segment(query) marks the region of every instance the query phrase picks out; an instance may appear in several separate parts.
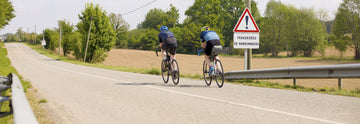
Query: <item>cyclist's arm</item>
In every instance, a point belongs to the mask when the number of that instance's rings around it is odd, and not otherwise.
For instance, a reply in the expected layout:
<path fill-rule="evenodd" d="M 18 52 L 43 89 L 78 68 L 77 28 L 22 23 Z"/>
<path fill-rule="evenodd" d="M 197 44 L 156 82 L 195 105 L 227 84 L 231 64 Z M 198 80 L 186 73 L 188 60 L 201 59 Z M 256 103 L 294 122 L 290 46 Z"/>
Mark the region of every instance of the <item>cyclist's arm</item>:
<path fill-rule="evenodd" d="M 204 50 L 206 46 L 206 42 L 201 42 L 201 45 Z"/>

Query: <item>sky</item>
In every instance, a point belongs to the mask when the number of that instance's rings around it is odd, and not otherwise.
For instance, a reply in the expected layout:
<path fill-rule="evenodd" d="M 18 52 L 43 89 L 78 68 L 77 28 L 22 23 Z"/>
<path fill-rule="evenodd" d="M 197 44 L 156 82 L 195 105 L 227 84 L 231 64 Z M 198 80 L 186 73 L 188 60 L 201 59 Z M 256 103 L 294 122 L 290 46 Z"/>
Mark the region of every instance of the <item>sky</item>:
<path fill-rule="evenodd" d="M 2 35 L 6 33 L 16 33 L 16 29 L 22 28 L 23 31 L 28 32 L 32 32 L 41 33 L 43 29 L 50 28 L 57 28 L 57 20 L 66 20 L 75 25 L 79 22 L 78 16 L 85 8 L 85 4 L 91 2 L 95 4 L 98 4 L 108 13 L 122 14 L 129 13 L 123 16 L 126 22 L 130 24 L 130 29 L 135 29 L 138 24 L 142 22 L 145 18 L 145 16 L 150 9 L 157 8 L 164 9 L 162 10 L 166 11 L 170 9 L 170 4 L 172 4 L 179 10 L 180 18 L 179 20 L 181 24 L 186 17 L 185 12 L 194 2 L 194 0 L 9 0 L 11 1 L 16 12 L 15 13 L 16 17 L 11 20 L 9 24 L 5 26 L 5 28 L 0 30 L 0 34 Z M 280 1 L 285 4 L 294 6 L 297 8 L 312 8 L 316 10 L 322 9 L 328 12 L 329 17 L 332 19 L 335 17 L 336 10 L 343 0 L 275 0 Z M 269 0 L 255 0 L 258 4 L 258 8 L 263 16 L 266 6 L 266 5 Z"/>

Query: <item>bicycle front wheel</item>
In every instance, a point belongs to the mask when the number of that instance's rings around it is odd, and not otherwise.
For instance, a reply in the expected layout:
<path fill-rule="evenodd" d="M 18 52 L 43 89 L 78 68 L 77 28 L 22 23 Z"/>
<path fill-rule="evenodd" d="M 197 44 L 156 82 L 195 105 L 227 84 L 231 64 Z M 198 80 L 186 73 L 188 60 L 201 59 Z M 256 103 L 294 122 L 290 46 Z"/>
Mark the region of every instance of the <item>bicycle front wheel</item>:
<path fill-rule="evenodd" d="M 162 59 L 161 66 L 161 70 L 162 78 L 165 84 L 167 83 L 169 79 L 169 74 L 170 76 L 169 71 L 169 70 L 167 66 L 165 61 L 163 60 Z"/>
<path fill-rule="evenodd" d="M 217 70 L 216 68 L 216 72 L 215 79 L 218 87 L 221 88 L 223 86 L 224 82 L 224 74 L 223 76 L 224 73 L 222 64 L 220 60 L 216 60 L 215 63 L 215 65 L 219 65 L 220 66 Z M 222 71 L 219 70 L 220 68 L 221 70 Z"/>
<path fill-rule="evenodd" d="M 209 74 L 209 64 L 208 66 L 205 60 L 203 63 L 203 77 L 206 84 L 208 87 L 211 83 L 212 79 Z"/>
<path fill-rule="evenodd" d="M 179 78 L 180 76 L 178 64 L 176 60 L 173 60 L 172 63 L 172 67 L 173 65 L 172 70 L 173 70 L 172 75 L 172 79 L 174 84 L 177 85 L 179 82 Z"/>

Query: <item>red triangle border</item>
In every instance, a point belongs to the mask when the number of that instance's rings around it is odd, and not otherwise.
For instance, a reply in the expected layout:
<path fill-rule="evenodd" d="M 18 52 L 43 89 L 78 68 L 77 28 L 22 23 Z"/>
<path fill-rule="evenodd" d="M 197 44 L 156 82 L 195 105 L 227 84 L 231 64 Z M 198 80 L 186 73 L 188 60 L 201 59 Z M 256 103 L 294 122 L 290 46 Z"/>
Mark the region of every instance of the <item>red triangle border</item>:
<path fill-rule="evenodd" d="M 260 32 L 257 25 L 252 16 L 251 13 L 250 13 L 248 8 L 245 8 L 245 9 L 242 14 L 241 17 L 237 23 L 234 29 L 233 28 L 233 32 Z M 244 17 L 246 12 L 249 13 L 250 17 L 250 18 L 254 24 L 254 25 L 256 29 L 257 30 L 236 30 L 240 24 L 240 23 Z"/>

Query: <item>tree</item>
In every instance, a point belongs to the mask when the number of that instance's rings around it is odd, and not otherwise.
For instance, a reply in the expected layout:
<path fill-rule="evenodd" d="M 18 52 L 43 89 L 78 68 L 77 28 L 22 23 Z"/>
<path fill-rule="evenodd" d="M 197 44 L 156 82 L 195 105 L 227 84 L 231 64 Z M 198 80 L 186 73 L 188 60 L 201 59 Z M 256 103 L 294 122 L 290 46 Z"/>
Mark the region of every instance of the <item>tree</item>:
<path fill-rule="evenodd" d="M 58 45 L 59 39 L 59 33 L 57 31 L 49 29 L 45 29 L 44 34 L 44 38 L 46 42 L 45 48 L 47 49 L 54 50 L 56 49 L 54 48 L 57 48 L 59 44 Z"/>
<path fill-rule="evenodd" d="M 147 30 L 145 29 L 134 29 L 130 31 L 128 35 L 129 39 L 128 37 L 129 41 L 129 47 L 133 49 L 140 49 L 141 41 L 142 37 L 146 36 L 145 35 L 145 33 L 143 33 Z"/>
<path fill-rule="evenodd" d="M 299 10 L 294 7 L 285 5 L 280 2 L 276 2 L 272 0 L 268 2 L 265 14 L 265 17 L 262 24 L 261 41 L 261 51 L 267 52 L 271 52 L 273 56 L 277 56 L 279 52 L 284 50 L 288 51 L 288 56 L 290 56 L 289 51 L 293 52 L 291 56 L 295 56 L 299 51 L 303 52 L 303 55 L 307 57 L 311 57 L 314 51 L 321 51 L 324 55 L 324 50 L 327 43 L 325 39 L 326 34 L 325 30 L 325 26 L 319 21 L 315 15 L 315 12 L 311 9 L 301 9 Z"/>
<path fill-rule="evenodd" d="M 87 38 L 90 26 L 90 22 L 92 22 L 91 24 L 90 39 L 88 43 L 87 53 L 85 61 L 93 63 L 100 62 L 104 61 L 107 56 L 106 52 L 110 51 L 111 48 L 115 45 L 116 35 L 116 34 L 110 23 L 109 18 L 106 13 L 99 5 L 94 5 L 93 3 L 89 3 L 85 5 L 85 10 L 81 12 L 82 13 L 78 15 L 80 20 L 80 22 L 75 26 L 79 29 L 78 30 L 81 35 L 82 43 L 79 45 L 83 45 L 81 47 L 81 51 L 77 51 L 75 52 L 80 52 L 82 53 L 77 53 L 75 54 L 77 59 L 83 59 L 86 49 L 85 50 L 87 39 Z"/>
<path fill-rule="evenodd" d="M 349 45 L 350 45 L 351 38 L 347 36 L 336 36 L 332 34 L 331 36 L 330 34 L 330 42 L 331 40 L 336 49 L 340 51 L 340 58 L 343 58 L 343 53 L 347 50 Z"/>
<path fill-rule="evenodd" d="M 14 13 L 15 11 L 12 5 L 11 1 L 7 0 L 0 0 L 0 30 L 4 28 L 4 26 L 8 25 L 8 24 L 11 20 L 11 19 L 15 17 L 15 13 Z"/>
<path fill-rule="evenodd" d="M 141 24 L 137 27 L 140 29 L 144 28 L 142 29 L 152 28 L 156 30 L 158 30 L 161 26 L 165 25 L 169 27 L 170 28 L 175 27 L 178 23 L 179 14 L 178 12 L 179 10 L 171 4 L 170 5 L 170 10 L 166 11 L 166 12 L 158 8 L 151 9 L 146 15 L 144 21 L 140 23 Z"/>
<path fill-rule="evenodd" d="M 221 5 L 221 1 L 217 0 L 195 0 L 194 4 L 193 5 L 189 7 L 189 9 L 185 11 L 185 15 L 187 15 L 189 19 L 190 17 L 190 22 L 197 24 L 196 25 L 204 26 L 208 26 L 212 29 L 210 30 L 216 30 L 218 34 L 222 34 L 223 32 L 223 27 L 225 26 L 225 22 L 223 17 L 221 16 L 225 15 Z M 200 32 L 198 28 L 198 30 L 200 36 Z M 222 41 L 225 39 L 219 39 Z"/>
<path fill-rule="evenodd" d="M 170 10 L 169 10 L 166 12 L 167 16 L 167 20 L 165 25 L 166 25 L 170 28 L 172 28 L 176 26 L 177 24 L 178 26 L 179 15 L 179 11 L 176 7 L 171 4 L 170 5 Z"/>
<path fill-rule="evenodd" d="M 120 45 L 118 46 L 122 48 L 126 48 L 128 47 L 128 43 L 127 34 L 130 27 L 130 25 L 122 18 L 121 14 L 110 13 L 109 16 L 110 22 L 113 28 L 116 33 L 117 38 L 116 43 L 116 45 Z"/>
<path fill-rule="evenodd" d="M 159 47 L 158 44 L 158 37 L 157 37 L 159 32 L 157 30 L 150 28 L 148 29 L 146 29 L 145 36 L 144 34 L 142 38 L 141 36 L 140 49 L 143 50 L 154 50 Z"/>
<path fill-rule="evenodd" d="M 343 3 L 339 6 L 338 11 L 335 18 L 334 32 L 335 36 L 339 38 L 340 39 L 346 34 L 351 34 L 351 38 L 352 40 L 351 45 L 355 50 L 355 57 L 353 57 L 357 60 L 360 60 L 360 1 L 358 0 L 343 0 Z"/>
<path fill-rule="evenodd" d="M 18 28 L 20 29 L 17 29 L 17 31 L 15 35 L 17 36 L 17 41 L 19 41 L 22 42 L 20 41 L 24 42 L 24 39 L 23 38 L 25 34 L 22 30 L 22 28 Z"/>
<path fill-rule="evenodd" d="M 71 38 L 73 33 L 74 27 L 74 26 L 70 24 L 71 23 L 65 20 L 59 20 L 58 22 L 59 26 L 61 29 L 61 44 L 63 51 L 64 56 L 68 56 L 66 55 L 69 54 L 73 47 L 73 42 L 71 42 Z"/>
<path fill-rule="evenodd" d="M 286 44 L 285 40 L 287 35 L 287 31 L 285 31 L 287 27 L 285 27 L 288 22 L 288 16 L 287 14 L 288 8 L 284 5 L 279 2 L 276 2 L 272 0 L 267 3 L 266 7 L 264 23 L 262 27 L 261 38 L 259 39 L 263 42 L 261 42 L 261 47 L 264 47 L 268 49 L 263 51 L 271 52 L 273 57 L 274 56 L 278 56 L 278 53 L 285 49 Z"/>

